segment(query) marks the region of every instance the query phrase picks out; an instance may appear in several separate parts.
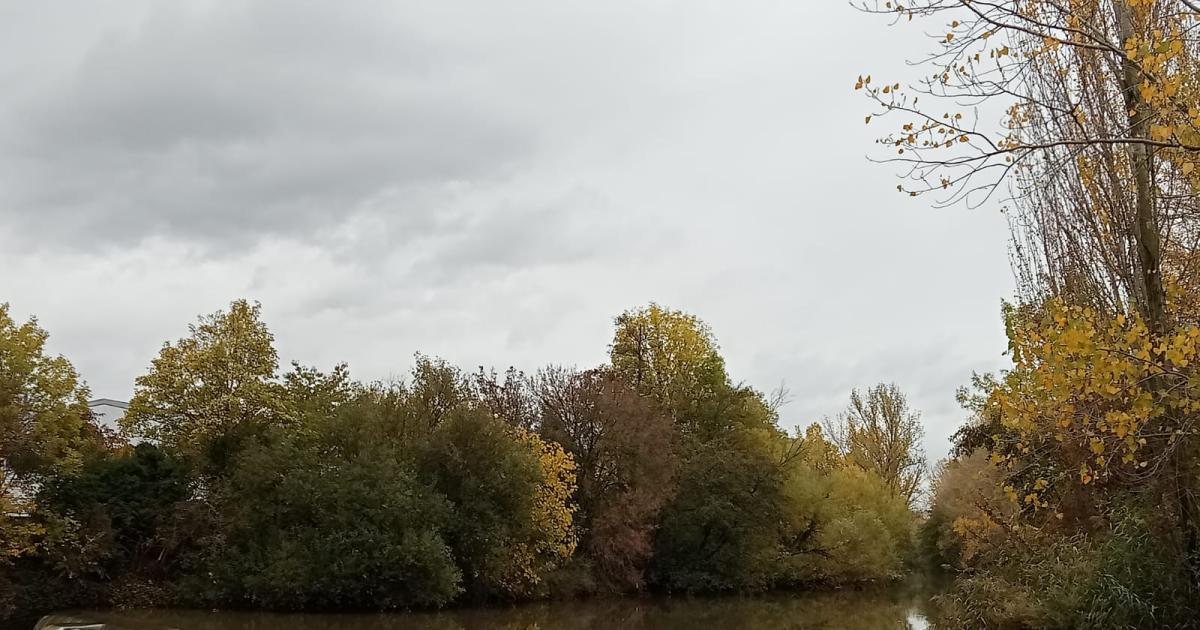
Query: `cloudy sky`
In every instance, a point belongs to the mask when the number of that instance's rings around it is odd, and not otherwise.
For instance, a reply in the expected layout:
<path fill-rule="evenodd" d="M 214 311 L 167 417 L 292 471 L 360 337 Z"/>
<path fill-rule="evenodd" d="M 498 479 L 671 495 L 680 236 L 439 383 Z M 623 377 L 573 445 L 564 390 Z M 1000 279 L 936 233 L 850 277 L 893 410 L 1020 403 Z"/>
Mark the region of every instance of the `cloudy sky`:
<path fill-rule="evenodd" d="M 874 150 L 865 101 L 851 89 L 859 73 L 898 79 L 913 75 L 903 62 L 929 44 L 918 27 L 891 28 L 839 0 L 704 2 L 694 0 L 355 2 L 94 0 L 58 3 L 0 1 L 0 298 L 20 317 L 36 315 L 52 335 L 51 348 L 70 357 L 99 396 L 125 399 L 163 341 L 180 337 L 194 318 L 240 297 L 261 301 L 283 359 L 325 366 L 345 360 L 359 379 L 402 375 L 417 350 L 471 366 L 602 363 L 616 313 L 652 301 L 698 314 L 714 328 L 734 378 L 768 390 L 784 382 L 793 395 L 783 423 L 803 425 L 843 408 L 851 388 L 884 380 L 897 382 L 926 417 L 930 455 L 944 455 L 947 436 L 962 419 L 953 393 L 972 373 L 1005 366 L 1000 300 L 1011 294 L 1004 220 L 997 207 L 940 209 L 895 193 L 894 171 L 864 158 Z"/>

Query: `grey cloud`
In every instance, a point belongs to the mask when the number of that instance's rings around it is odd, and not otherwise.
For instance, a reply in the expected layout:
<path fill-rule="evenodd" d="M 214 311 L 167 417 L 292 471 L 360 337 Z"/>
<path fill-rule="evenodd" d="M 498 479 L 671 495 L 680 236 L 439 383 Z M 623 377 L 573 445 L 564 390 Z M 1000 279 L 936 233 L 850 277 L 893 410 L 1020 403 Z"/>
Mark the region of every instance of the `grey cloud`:
<path fill-rule="evenodd" d="M 413 266 L 412 274 L 443 283 L 473 272 L 491 273 L 516 271 L 536 266 L 579 263 L 599 256 L 616 257 L 644 248 L 648 243 L 646 237 L 631 226 L 623 225 L 607 198 L 595 191 L 582 188 L 575 188 L 548 201 L 518 203 L 508 202 L 493 210 L 480 212 L 458 224 L 456 229 Z"/>
<path fill-rule="evenodd" d="M 39 92 L 0 111 L 0 164 L 8 175 L 0 180 L 0 207 L 5 220 L 49 243 L 79 244 L 84 236 L 124 245 L 155 234 L 207 243 L 243 246 L 267 234 L 307 235 L 363 212 L 397 215 L 434 210 L 401 201 L 450 182 L 503 177 L 507 167 L 532 153 L 536 136 L 526 124 L 503 114 L 456 77 L 475 71 L 390 17 L 382 3 L 333 4 L 268 2 L 231 5 L 199 13 L 160 7 L 132 37 L 102 39 L 70 74 L 59 79 L 51 91 Z"/>
<path fill-rule="evenodd" d="M 366 380 L 404 373 L 416 349 L 465 365 L 594 365 L 604 360 L 615 314 L 651 300 L 694 313 L 713 325 L 734 378 L 764 390 L 785 381 L 794 394 L 783 424 L 805 424 L 841 410 L 852 387 L 895 380 L 925 413 L 932 457 L 945 453 L 945 437 L 962 418 L 952 393 L 973 371 L 1002 367 L 1004 341 L 995 303 L 1011 289 L 1003 217 L 996 212 L 931 211 L 924 200 L 895 195 L 893 172 L 863 160 L 878 129 L 861 125 L 865 107 L 851 80 L 865 71 L 900 79 L 912 71 L 894 51 L 913 49 L 912 33 L 888 28 L 840 3 L 749 0 L 745 3 L 414 0 L 176 0 L 90 0 L 65 11 L 51 3 L 7 3 L 0 10 L 0 80 L 0 297 L 23 316 L 36 314 L 50 331 L 52 348 L 69 356 L 102 396 L 125 397 L 162 342 L 185 333 L 187 323 L 240 297 L 260 300 L 282 356 L 320 365 L 346 360 Z"/>

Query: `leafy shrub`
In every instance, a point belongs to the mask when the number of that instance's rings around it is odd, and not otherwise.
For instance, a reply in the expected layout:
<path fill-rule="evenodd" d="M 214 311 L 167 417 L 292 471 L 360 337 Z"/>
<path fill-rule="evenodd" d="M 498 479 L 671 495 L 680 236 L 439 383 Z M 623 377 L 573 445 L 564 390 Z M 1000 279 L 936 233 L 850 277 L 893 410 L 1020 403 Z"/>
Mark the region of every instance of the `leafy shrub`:
<path fill-rule="evenodd" d="M 217 598 L 233 603 L 284 609 L 385 609 L 446 604 L 460 591 L 461 576 L 443 536 L 451 507 L 434 490 L 421 482 L 412 466 L 391 449 L 361 443 L 353 450 L 338 448 L 319 433 L 338 426 L 331 422 L 319 426 L 316 440 L 276 435 L 270 442 L 244 451 L 219 492 L 223 523 L 221 539 L 211 547 L 209 565 L 214 581 L 208 586 Z"/>
<path fill-rule="evenodd" d="M 463 408 L 451 412 L 432 434 L 421 456 L 423 473 L 451 505 L 447 538 L 463 575 L 468 595 L 477 598 L 493 596 L 510 597 L 529 595 L 539 588 L 546 574 L 572 555 L 575 545 L 572 527 L 573 507 L 569 500 L 574 489 L 574 463 L 557 444 L 544 442 L 535 435 L 510 426 L 482 411 Z"/>
<path fill-rule="evenodd" d="M 1021 539 L 1013 546 L 995 550 L 982 567 L 959 578 L 952 591 L 938 600 L 942 620 L 953 627 L 1099 629 L 1194 628 L 1194 600 L 1182 554 L 1171 551 L 1179 548 L 1153 531 L 1145 516 L 1122 511 L 1104 533 L 1063 537 L 1052 534 Z"/>

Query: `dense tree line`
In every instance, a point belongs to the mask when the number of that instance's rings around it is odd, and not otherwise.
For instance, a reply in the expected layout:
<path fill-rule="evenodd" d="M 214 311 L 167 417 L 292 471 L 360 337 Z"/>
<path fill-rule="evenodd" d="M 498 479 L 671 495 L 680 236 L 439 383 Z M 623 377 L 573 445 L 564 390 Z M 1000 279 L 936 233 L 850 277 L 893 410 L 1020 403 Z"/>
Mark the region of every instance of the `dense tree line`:
<path fill-rule="evenodd" d="M 894 387 L 854 396 L 855 416 L 841 427 L 847 443 L 837 445 L 816 424 L 798 434 L 779 427 L 776 401 L 731 380 L 710 329 L 693 316 L 651 305 L 618 316 L 608 364 L 588 370 L 550 367 L 532 373 L 461 370 L 439 359 L 418 355 L 409 378 L 395 382 L 355 382 L 344 364 L 325 371 L 295 364 L 283 371 L 258 305 L 237 300 L 227 310 L 199 318 L 185 337 L 165 345 L 137 384 L 119 435 L 106 434 L 88 418 L 85 388 L 67 361 L 44 354 L 45 333 L 33 322 L 18 324 L 0 307 L 0 429 L 1 483 L 0 612 L 43 610 L 82 605 L 243 607 L 298 610 L 413 608 L 466 602 L 653 590 L 680 592 L 754 591 L 777 587 L 812 587 L 895 579 L 904 571 L 917 519 L 910 507 L 919 456 L 912 416 Z M 903 451 L 899 464 L 874 455 Z M 863 405 L 890 413 L 861 416 Z"/>
<path fill-rule="evenodd" d="M 1016 1 L 918 0 L 901 3 L 871 0 L 864 9 L 892 16 L 901 25 L 922 18 L 936 30 L 932 52 L 916 62 L 924 74 L 914 86 L 860 76 L 856 85 L 874 104 L 873 118 L 896 123 L 880 141 L 908 179 L 898 189 L 911 195 L 942 194 L 942 202 L 1004 200 L 1012 228 L 1012 258 L 1019 288 L 1016 301 L 1002 308 L 1012 366 L 998 375 L 979 375 L 960 397 L 971 418 L 955 436 L 953 457 L 940 465 L 934 481 L 931 508 L 918 540 L 933 564 L 953 570 L 959 579 L 942 601 L 947 624 L 956 627 L 1118 628 L 1200 628 L 1200 340 L 1200 174 L 1195 167 L 1200 157 L 1200 4 L 1189 0 L 1040 0 Z M 986 119 L 1002 111 L 998 125 Z"/>

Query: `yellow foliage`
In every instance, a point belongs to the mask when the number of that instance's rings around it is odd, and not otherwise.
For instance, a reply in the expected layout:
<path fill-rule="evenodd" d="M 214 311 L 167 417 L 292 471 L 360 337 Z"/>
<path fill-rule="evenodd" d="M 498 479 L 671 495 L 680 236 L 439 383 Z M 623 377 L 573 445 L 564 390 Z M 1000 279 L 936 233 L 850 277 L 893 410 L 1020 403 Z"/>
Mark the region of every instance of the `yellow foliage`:
<path fill-rule="evenodd" d="M 17 490 L 15 481 L 0 467 L 0 565 L 9 560 L 33 552 L 36 547 L 36 539 L 44 533 L 44 529 L 29 519 L 17 515 L 29 512 L 33 506 L 29 501 L 23 500 Z"/>
<path fill-rule="evenodd" d="M 870 12 L 902 14 L 910 20 L 916 17 L 944 19 L 950 30 L 937 38 L 937 51 L 922 62 L 930 72 L 924 81 L 941 88 L 918 90 L 933 99 L 951 99 L 959 93 L 1015 97 L 1003 125 L 992 133 L 971 123 L 937 119 L 934 110 L 920 107 L 916 96 L 893 84 L 874 89 L 861 76 L 855 86 L 872 101 L 875 116 L 895 115 L 903 131 L 882 136 L 879 143 L 918 154 L 909 160 L 926 165 L 909 194 L 933 192 L 975 180 L 960 173 L 950 177 L 952 185 L 939 185 L 931 174 L 1022 159 L 1029 153 L 1047 149 L 1045 138 L 1031 137 L 1027 131 L 1045 116 L 1069 115 L 1085 133 L 1051 138 L 1051 146 L 1062 140 L 1075 145 L 1092 143 L 1094 138 L 1107 137 L 1096 127 L 1107 123 L 1085 104 L 1096 92 L 1118 95 L 1126 91 L 1122 81 L 1129 80 L 1137 100 L 1127 112 L 1125 123 L 1145 121 L 1146 125 L 1124 131 L 1130 144 L 1149 140 L 1156 146 L 1156 158 L 1173 163 L 1184 177 L 1193 177 L 1195 153 L 1200 149 L 1200 80 L 1200 45 L 1194 35 L 1200 14 L 1179 0 L 1083 0 L 1067 3 L 1031 0 L 974 7 L 971 3 L 916 0 L 906 7 L 876 0 Z M 1028 73 L 1055 78 L 1067 98 L 1051 107 L 1037 95 L 1015 86 L 993 93 L 988 87 L 996 74 L 1018 76 Z M 946 160 L 920 152 L 935 148 L 958 148 L 959 158 Z M 968 129 L 974 134 L 960 143 L 950 143 L 940 136 L 957 137 Z M 1122 75 L 1122 63 L 1134 73 L 1129 77 Z M 1100 102 L 1119 102 L 1102 95 Z"/>
<path fill-rule="evenodd" d="M 91 421 L 87 407 L 88 389 L 80 380 L 71 363 L 65 357 L 48 355 L 45 347 L 49 336 L 33 318 L 21 324 L 11 317 L 7 303 L 0 303 L 0 463 L 0 472 L 6 471 L 19 477 L 51 467 L 66 471 L 78 469 L 87 453 L 98 445 L 97 432 Z M 0 478 L 0 488 L 4 487 L 4 479 Z"/>
<path fill-rule="evenodd" d="M 260 305 L 238 300 L 230 304 L 230 310 L 201 317 L 198 323 L 190 326 L 190 335 L 174 343 L 165 343 L 148 373 L 137 378 L 134 397 L 121 423 L 127 433 L 156 440 L 168 447 L 192 456 L 204 454 L 214 440 L 234 430 L 280 422 L 283 416 L 283 403 L 276 375 L 278 360 L 273 344 L 273 336 L 262 321 Z"/>
<path fill-rule="evenodd" d="M 1188 419 L 1200 402 L 1200 373 L 1193 369 L 1200 349 L 1200 327 L 1187 325 L 1161 336 L 1153 334 L 1139 315 L 1109 317 L 1085 307 L 1072 306 L 1054 299 L 1039 307 L 1007 308 L 1006 319 L 1014 367 L 990 394 L 988 408 L 1009 432 L 997 437 L 991 461 L 1002 465 L 1033 452 L 1078 467 L 1078 479 L 1082 485 L 1109 479 L 1118 474 L 1131 479 L 1174 446 L 1179 438 L 1190 434 Z M 1038 478 L 1026 487 L 1026 504 L 1041 507 L 1040 495 L 1055 482 L 1072 478 L 1064 474 L 1059 480 Z M 1014 497 L 1018 489 L 1009 487 L 1004 489 Z"/>
<path fill-rule="evenodd" d="M 519 543 L 513 547 L 509 575 L 498 580 L 501 586 L 514 593 L 528 593 L 541 582 L 546 573 L 573 555 L 577 542 L 573 527 L 575 508 L 572 499 L 576 486 L 575 460 L 555 442 L 543 440 L 534 433 L 516 428 L 518 440 L 536 453 L 540 477 L 532 508 L 532 538 Z"/>

